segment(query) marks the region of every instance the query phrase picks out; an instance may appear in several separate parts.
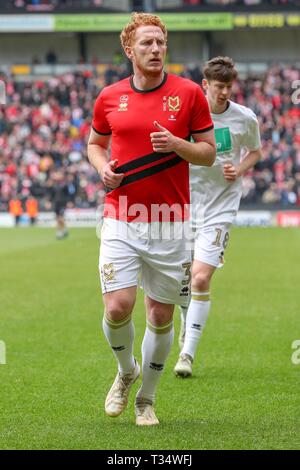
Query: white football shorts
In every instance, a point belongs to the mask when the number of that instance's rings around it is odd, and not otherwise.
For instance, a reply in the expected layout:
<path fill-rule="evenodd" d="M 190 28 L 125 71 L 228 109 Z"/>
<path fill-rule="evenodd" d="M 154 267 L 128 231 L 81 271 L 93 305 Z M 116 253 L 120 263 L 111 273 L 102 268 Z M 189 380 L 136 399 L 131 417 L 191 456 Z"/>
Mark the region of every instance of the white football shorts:
<path fill-rule="evenodd" d="M 194 247 L 194 259 L 215 267 L 222 267 L 224 263 L 224 254 L 228 244 L 229 240 L 230 229 L 232 224 L 228 223 L 224 223 L 200 228 L 195 232 Z"/>
<path fill-rule="evenodd" d="M 189 223 L 160 223 L 156 222 L 148 223 L 125 222 L 109 218 L 105 218 L 102 226 L 99 265 L 101 284 L 103 294 L 125 288 L 141 285 L 146 295 L 155 300 L 167 304 L 188 305 L 191 276 L 191 243 L 185 235 L 184 226 L 188 231 Z M 174 230 L 177 231 L 174 237 Z"/>

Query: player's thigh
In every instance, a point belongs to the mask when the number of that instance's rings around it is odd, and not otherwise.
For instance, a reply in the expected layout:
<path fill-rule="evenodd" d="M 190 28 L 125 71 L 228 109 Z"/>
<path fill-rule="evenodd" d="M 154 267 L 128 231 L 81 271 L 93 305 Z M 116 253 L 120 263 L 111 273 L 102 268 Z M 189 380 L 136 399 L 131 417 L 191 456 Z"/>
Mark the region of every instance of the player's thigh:
<path fill-rule="evenodd" d="M 185 240 L 167 240 L 157 241 L 154 245 L 153 249 L 143 261 L 142 270 L 142 284 L 146 295 L 152 299 L 165 304 L 188 305 L 191 276 L 191 252 Z"/>
<path fill-rule="evenodd" d="M 209 289 L 211 280 L 214 273 L 216 269 L 216 267 L 198 260 L 194 259 L 192 267 L 192 292 L 196 290 L 197 291 L 205 291 Z"/>
<path fill-rule="evenodd" d="M 231 224 L 217 224 L 213 226 L 205 227 L 198 230 L 195 237 L 194 246 L 194 259 L 203 263 L 216 267 L 221 267 L 224 263 L 224 257 L 225 251 L 228 245 L 231 226 Z"/>

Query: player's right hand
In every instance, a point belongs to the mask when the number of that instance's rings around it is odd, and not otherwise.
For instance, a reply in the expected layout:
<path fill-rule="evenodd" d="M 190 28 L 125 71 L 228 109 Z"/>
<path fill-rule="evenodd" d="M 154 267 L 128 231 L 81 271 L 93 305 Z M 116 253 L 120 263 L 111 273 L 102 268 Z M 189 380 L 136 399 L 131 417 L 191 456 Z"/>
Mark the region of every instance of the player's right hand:
<path fill-rule="evenodd" d="M 118 160 L 116 159 L 109 162 L 103 166 L 100 172 L 100 175 L 105 186 L 109 188 L 114 189 L 118 187 L 121 183 L 124 177 L 124 173 L 117 174 L 114 171 L 117 166 L 118 162 Z"/>
<path fill-rule="evenodd" d="M 235 182 L 238 177 L 237 170 L 235 166 L 231 163 L 225 163 L 223 166 L 223 175 L 226 181 L 230 183 Z"/>

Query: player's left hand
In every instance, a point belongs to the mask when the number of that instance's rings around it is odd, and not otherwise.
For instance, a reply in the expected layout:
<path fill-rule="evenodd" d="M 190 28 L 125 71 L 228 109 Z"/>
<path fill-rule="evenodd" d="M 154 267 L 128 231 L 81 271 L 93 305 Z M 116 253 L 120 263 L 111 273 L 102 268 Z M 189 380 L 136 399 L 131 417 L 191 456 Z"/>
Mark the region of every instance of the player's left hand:
<path fill-rule="evenodd" d="M 223 174 L 226 181 L 231 182 L 235 182 L 238 177 L 237 170 L 235 166 L 231 163 L 225 163 L 223 166 Z"/>
<path fill-rule="evenodd" d="M 154 132 L 150 134 L 151 141 L 153 148 L 154 152 L 170 152 L 174 151 L 175 144 L 177 139 L 177 137 L 173 135 L 170 131 L 162 126 L 156 121 L 154 121 L 154 125 L 160 130 L 158 132 Z"/>

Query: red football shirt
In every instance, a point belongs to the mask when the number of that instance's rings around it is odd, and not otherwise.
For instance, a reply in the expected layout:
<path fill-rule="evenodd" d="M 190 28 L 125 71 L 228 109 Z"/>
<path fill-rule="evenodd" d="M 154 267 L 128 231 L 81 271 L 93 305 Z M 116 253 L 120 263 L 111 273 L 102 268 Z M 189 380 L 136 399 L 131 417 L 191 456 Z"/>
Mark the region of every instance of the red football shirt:
<path fill-rule="evenodd" d="M 200 87 L 192 81 L 170 74 L 165 74 L 162 83 L 154 89 L 145 91 L 136 89 L 132 78 L 127 78 L 103 89 L 96 100 L 92 125 L 95 132 L 105 135 L 112 135 L 111 146 L 111 159 L 119 159 L 116 171 L 125 175 L 120 186 L 113 190 L 107 188 L 104 216 L 127 221 L 179 221 L 188 219 L 189 191 L 189 170 L 187 162 L 174 153 L 158 153 L 153 151 L 150 134 L 158 130 L 152 122 L 157 121 L 174 135 L 188 140 L 191 134 L 205 132 L 213 128 L 213 126 L 206 99 Z"/>

